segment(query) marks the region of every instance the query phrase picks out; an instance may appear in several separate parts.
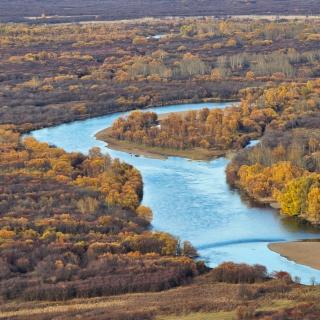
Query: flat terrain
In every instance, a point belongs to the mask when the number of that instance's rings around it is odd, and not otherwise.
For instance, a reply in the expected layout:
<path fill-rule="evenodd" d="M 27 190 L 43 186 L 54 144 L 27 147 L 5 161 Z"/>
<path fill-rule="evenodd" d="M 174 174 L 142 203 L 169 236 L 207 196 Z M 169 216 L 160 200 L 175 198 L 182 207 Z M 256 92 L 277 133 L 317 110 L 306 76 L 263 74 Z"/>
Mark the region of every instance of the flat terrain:
<path fill-rule="evenodd" d="M 116 22 L 91 24 L 41 24 L 37 25 L 11 24 L 0 25 L 0 124 L 16 124 L 19 130 L 24 131 L 116 112 L 172 104 L 206 101 L 240 100 L 239 91 L 247 87 L 261 87 L 282 81 L 308 81 L 320 75 L 320 42 L 318 38 L 320 27 L 320 19 L 279 22 L 229 19 L 222 21 L 215 19 L 176 18 L 174 19 L 144 19 L 124 23 Z M 167 35 L 160 39 L 154 37 L 158 35 Z M 0 1 L 0 15 L 3 13 Z"/>
<path fill-rule="evenodd" d="M 320 269 L 320 242 L 308 241 L 302 241 L 296 242 L 273 243 L 268 245 L 271 250 L 276 252 L 290 260 L 292 260 L 300 264 L 306 265 L 316 269 Z"/>
<path fill-rule="evenodd" d="M 314 15 L 320 13 L 319 1 L 315 0 L 272 0 L 268 1 L 262 0 L 228 0 L 224 1 L 218 0 L 204 0 L 200 1 L 188 0 L 123 0 L 116 1 L 112 0 L 61 0 L 55 1 L 45 0 L 40 2 L 36 0 L 31 0 L 27 1 L 23 0 L 2 0 L 0 3 L 0 21 L 9 22 L 28 21 L 27 17 L 41 17 L 42 13 L 48 17 L 40 21 L 59 22 L 129 19 L 145 17 L 186 16 L 205 16 L 254 15 Z M 35 19 L 31 19 L 30 22 L 35 22 Z"/>

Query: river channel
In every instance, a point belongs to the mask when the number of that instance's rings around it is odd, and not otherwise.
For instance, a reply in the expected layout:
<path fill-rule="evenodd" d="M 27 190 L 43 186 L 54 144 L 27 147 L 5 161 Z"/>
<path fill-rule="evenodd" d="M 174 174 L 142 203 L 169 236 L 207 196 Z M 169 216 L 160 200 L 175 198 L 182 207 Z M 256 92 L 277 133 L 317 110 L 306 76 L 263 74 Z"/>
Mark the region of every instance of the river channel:
<path fill-rule="evenodd" d="M 270 208 L 252 206 L 248 200 L 241 197 L 238 191 L 230 189 L 226 182 L 225 169 L 229 161 L 225 158 L 221 158 L 210 161 L 192 161 L 183 158 L 173 157 L 166 159 L 156 159 L 143 157 L 109 149 L 105 143 L 96 139 L 95 134 L 99 131 L 111 125 L 115 119 L 125 113 L 119 113 L 60 125 L 35 131 L 31 133 L 37 140 L 55 145 L 63 148 L 67 151 L 78 151 L 87 153 L 90 148 L 97 146 L 112 156 L 127 162 L 139 169 L 143 177 L 144 185 L 144 191 L 143 204 L 150 207 L 153 211 L 154 217 L 152 224 L 154 229 L 171 233 L 181 239 L 190 241 L 198 250 L 202 258 L 211 266 L 215 266 L 220 263 L 226 261 L 242 262 L 252 264 L 258 263 L 266 266 L 269 272 L 276 270 L 288 271 L 292 276 L 298 276 L 303 283 L 309 284 L 312 277 L 320 283 L 320 271 L 290 261 L 271 251 L 267 247 L 268 243 L 273 242 L 313 238 L 320 238 L 313 228 L 301 225 L 293 219 L 283 218 L 274 210 Z M 200 109 L 206 106 L 210 108 L 224 108 L 231 103 L 203 103 L 195 104 L 174 105 L 150 109 L 158 114 Z"/>

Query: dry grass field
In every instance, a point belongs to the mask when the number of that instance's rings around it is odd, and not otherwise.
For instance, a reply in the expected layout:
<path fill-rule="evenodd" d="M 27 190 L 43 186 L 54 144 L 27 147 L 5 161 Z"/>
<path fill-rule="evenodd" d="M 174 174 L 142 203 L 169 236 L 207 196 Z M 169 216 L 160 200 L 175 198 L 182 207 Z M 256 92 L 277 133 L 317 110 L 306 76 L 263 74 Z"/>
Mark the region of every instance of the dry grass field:
<path fill-rule="evenodd" d="M 320 288 L 316 286 L 309 287 L 296 284 L 290 284 L 283 279 L 254 284 L 241 284 L 215 283 L 209 273 L 196 279 L 193 284 L 158 293 L 139 293 L 99 298 L 71 300 L 66 302 L 10 302 L 1 306 L 0 319 L 31 319 L 35 320 L 46 319 L 108 319 L 112 320 L 123 319 L 139 319 L 174 320 L 178 319 L 189 320 L 268 319 L 303 319 L 301 318 L 273 318 L 271 316 L 285 312 L 291 312 L 292 308 L 299 309 L 301 305 L 306 312 L 312 307 L 315 316 L 315 305 L 319 298 Z M 248 318 L 242 318 L 243 314 L 247 314 Z M 306 319 L 318 319 L 316 318 L 302 318 Z M 300 313 L 295 310 L 296 315 Z"/>

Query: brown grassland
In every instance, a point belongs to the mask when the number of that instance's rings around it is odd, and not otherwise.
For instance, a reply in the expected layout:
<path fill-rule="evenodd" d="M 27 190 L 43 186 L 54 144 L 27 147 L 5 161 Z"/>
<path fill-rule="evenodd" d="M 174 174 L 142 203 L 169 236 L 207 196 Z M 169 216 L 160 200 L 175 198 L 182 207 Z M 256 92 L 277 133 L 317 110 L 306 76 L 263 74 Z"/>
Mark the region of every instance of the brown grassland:
<path fill-rule="evenodd" d="M 294 320 L 309 319 L 318 319 L 320 312 L 318 303 L 319 297 L 319 290 L 317 286 L 305 287 L 295 284 L 288 283 L 285 279 L 253 284 L 240 284 L 216 283 L 210 273 L 199 277 L 190 285 L 158 293 L 137 293 L 110 297 L 72 300 L 67 302 L 37 302 L 37 304 L 28 302 L 12 302 L 2 306 L 0 314 L 0 318 L 21 319 L 28 319 L 32 318 L 36 320 L 45 319 L 108 319 L 112 320 L 125 319 L 145 319 L 168 320 L 181 319 L 185 320 L 194 319 L 205 320 L 263 319 L 267 320 L 278 319 L 290 319 Z"/>
<path fill-rule="evenodd" d="M 262 86 L 272 83 L 276 85 L 284 81 L 305 81 L 316 78 L 320 72 L 319 36 L 320 20 L 277 21 L 232 19 L 228 20 L 183 18 L 169 20 L 150 20 L 136 22 L 71 25 L 44 25 L 0 24 L 0 124 L 16 124 L 20 131 L 27 131 L 32 129 L 119 111 L 191 101 L 240 99 L 239 90 L 247 87 Z M 160 40 L 155 35 L 165 35 Z"/>

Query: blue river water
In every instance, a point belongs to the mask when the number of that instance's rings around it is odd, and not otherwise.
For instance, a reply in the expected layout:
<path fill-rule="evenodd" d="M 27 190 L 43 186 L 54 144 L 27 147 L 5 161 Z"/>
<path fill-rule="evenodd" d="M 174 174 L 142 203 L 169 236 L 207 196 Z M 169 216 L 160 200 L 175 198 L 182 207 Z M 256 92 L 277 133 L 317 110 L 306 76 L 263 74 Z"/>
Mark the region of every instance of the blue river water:
<path fill-rule="evenodd" d="M 312 228 L 301 225 L 295 220 L 281 217 L 276 211 L 270 208 L 260 208 L 251 206 L 248 200 L 242 199 L 238 192 L 230 189 L 226 182 L 225 169 L 229 160 L 222 158 L 210 161 L 192 161 L 183 158 L 173 157 L 166 159 L 156 159 L 136 156 L 126 153 L 109 149 L 104 142 L 96 140 L 95 133 L 111 125 L 115 119 L 125 113 L 118 113 L 38 130 L 30 133 L 37 139 L 63 148 L 68 151 L 78 151 L 87 153 L 90 148 L 97 146 L 112 156 L 127 162 L 139 169 L 143 177 L 144 185 L 144 191 L 143 204 L 152 208 L 154 216 L 152 223 L 155 230 L 166 231 L 178 237 L 182 240 L 189 240 L 197 249 L 201 256 L 211 266 L 215 266 L 225 261 L 242 262 L 252 264 L 262 264 L 266 266 L 269 272 L 282 270 L 300 278 L 303 283 L 309 284 L 312 278 L 320 283 L 320 271 L 292 262 L 269 250 L 267 246 L 270 242 L 315 238 L 320 238 L 319 234 Z M 231 103 L 207 103 L 203 104 L 195 104 L 175 105 L 150 109 L 158 114 L 200 109 L 206 106 L 210 108 L 223 108 Z"/>

